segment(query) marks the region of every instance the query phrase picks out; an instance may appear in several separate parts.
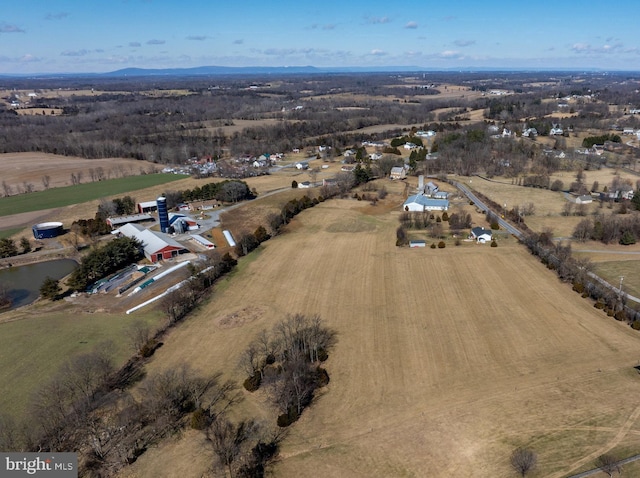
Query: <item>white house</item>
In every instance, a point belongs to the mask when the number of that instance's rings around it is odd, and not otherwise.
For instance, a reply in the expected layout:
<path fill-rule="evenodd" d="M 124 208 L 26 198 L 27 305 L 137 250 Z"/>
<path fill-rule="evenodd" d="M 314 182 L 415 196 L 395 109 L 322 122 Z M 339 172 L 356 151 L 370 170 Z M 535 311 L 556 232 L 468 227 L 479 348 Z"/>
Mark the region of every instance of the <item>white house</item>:
<path fill-rule="evenodd" d="M 561 125 L 555 125 L 555 123 L 549 132 L 550 137 L 551 136 L 556 135 L 563 135 L 564 133 L 563 129 L 559 126 Z"/>
<path fill-rule="evenodd" d="M 449 206 L 449 200 L 435 199 L 428 198 L 422 195 L 414 195 L 408 197 L 406 201 L 403 204 L 403 210 L 407 212 L 443 211 L 447 211 Z"/>
<path fill-rule="evenodd" d="M 392 179 L 405 179 L 406 177 L 406 171 L 404 167 L 400 166 L 396 167 L 391 168 L 390 177 Z"/>
<path fill-rule="evenodd" d="M 473 227 L 471 231 L 470 237 L 480 243 L 484 243 L 488 242 L 492 240 L 492 232 L 490 229 L 486 229 L 482 227 Z"/>
<path fill-rule="evenodd" d="M 588 204 L 593 202 L 593 199 L 591 195 L 580 195 L 582 196 L 578 196 L 575 201 L 577 205 L 578 204 Z"/>

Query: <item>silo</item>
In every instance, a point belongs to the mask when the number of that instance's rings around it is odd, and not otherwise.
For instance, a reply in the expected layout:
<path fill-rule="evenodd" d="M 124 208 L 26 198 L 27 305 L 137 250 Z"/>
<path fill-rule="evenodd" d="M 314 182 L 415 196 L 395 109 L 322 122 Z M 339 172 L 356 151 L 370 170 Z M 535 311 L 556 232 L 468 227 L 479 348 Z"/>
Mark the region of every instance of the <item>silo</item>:
<path fill-rule="evenodd" d="M 157 198 L 157 207 L 160 225 L 160 228 L 163 233 L 166 233 L 169 227 L 169 220 L 167 207 L 166 202 L 166 198 L 161 196 Z"/>
<path fill-rule="evenodd" d="M 62 222 L 46 222 L 44 223 L 37 224 L 32 227 L 32 231 L 35 239 L 53 238 L 58 236 L 64 234 L 64 230 Z"/>

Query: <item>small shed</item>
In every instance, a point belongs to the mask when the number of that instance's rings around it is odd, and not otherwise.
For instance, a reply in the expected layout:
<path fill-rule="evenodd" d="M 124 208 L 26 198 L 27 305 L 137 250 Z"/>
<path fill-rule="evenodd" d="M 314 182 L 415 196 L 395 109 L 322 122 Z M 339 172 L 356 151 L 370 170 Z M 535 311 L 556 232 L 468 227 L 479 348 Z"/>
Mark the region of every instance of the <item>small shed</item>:
<path fill-rule="evenodd" d="M 422 247 L 422 248 L 426 247 L 426 241 L 424 240 L 411 240 L 409 243 L 410 248 L 415 248 Z"/>

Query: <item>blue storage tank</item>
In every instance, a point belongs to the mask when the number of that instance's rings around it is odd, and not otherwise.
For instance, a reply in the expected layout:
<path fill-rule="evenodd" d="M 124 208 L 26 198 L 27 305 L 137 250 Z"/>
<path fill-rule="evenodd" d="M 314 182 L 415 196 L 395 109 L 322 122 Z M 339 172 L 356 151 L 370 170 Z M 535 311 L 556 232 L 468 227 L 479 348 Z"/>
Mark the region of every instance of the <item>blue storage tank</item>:
<path fill-rule="evenodd" d="M 45 222 L 32 226 L 32 231 L 35 239 L 53 238 L 58 236 L 64 234 L 64 228 L 62 222 Z"/>
<path fill-rule="evenodd" d="M 169 227 L 169 220 L 167 207 L 166 202 L 166 198 L 161 196 L 157 198 L 157 207 L 160 225 L 160 228 L 163 233 L 166 233 Z"/>

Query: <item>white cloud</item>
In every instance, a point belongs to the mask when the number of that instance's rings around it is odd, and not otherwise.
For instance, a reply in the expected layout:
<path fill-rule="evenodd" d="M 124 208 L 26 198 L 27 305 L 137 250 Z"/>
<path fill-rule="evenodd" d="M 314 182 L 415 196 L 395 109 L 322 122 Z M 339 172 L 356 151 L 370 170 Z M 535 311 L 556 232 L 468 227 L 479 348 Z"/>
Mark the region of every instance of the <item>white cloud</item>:
<path fill-rule="evenodd" d="M 88 50 L 82 49 L 80 50 L 68 50 L 61 52 L 61 56 L 65 56 L 76 57 L 84 56 L 90 53 Z"/>
<path fill-rule="evenodd" d="M 587 43 L 574 43 L 570 48 L 574 53 L 583 54 L 610 54 L 627 51 L 622 43 L 618 42 L 613 44 L 608 43 L 601 46 L 593 46 Z"/>
<path fill-rule="evenodd" d="M 187 36 L 186 38 L 187 40 L 202 41 L 207 39 L 209 37 L 205 35 L 193 35 L 191 36 Z"/>
<path fill-rule="evenodd" d="M 69 13 L 65 12 L 61 12 L 57 13 L 48 13 L 45 17 L 46 20 L 61 20 L 69 16 Z"/>
<path fill-rule="evenodd" d="M 407 29 L 417 29 L 418 27 L 418 23 L 414 21 L 409 21 L 405 26 L 404 28 Z"/>
<path fill-rule="evenodd" d="M 26 31 L 15 25 L 3 23 L 1 24 L 0 25 L 0 33 L 23 33 Z"/>
<path fill-rule="evenodd" d="M 454 41 L 454 44 L 459 47 L 465 47 L 470 46 L 476 43 L 475 40 L 458 40 Z"/>
<path fill-rule="evenodd" d="M 383 24 L 390 23 L 390 19 L 386 16 L 382 17 L 365 17 L 366 22 L 370 24 Z"/>
<path fill-rule="evenodd" d="M 22 63 L 29 63 L 38 62 L 42 61 L 42 59 L 30 54 L 26 54 L 21 57 L 20 57 L 18 61 Z"/>
<path fill-rule="evenodd" d="M 370 54 L 374 56 L 384 56 L 388 54 L 384 51 L 380 49 L 374 49 L 370 51 Z"/>
<path fill-rule="evenodd" d="M 166 43 L 165 40 L 152 39 L 148 41 L 145 43 L 148 45 L 162 45 Z"/>

